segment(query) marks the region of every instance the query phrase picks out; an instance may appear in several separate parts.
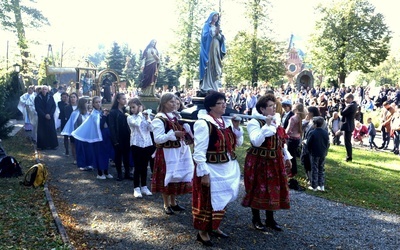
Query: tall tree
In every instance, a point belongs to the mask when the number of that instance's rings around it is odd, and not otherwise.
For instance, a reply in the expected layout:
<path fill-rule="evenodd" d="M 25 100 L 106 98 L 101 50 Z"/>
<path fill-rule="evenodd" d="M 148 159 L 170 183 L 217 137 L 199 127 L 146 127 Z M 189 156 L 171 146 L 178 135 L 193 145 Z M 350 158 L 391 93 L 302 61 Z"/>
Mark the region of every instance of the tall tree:
<path fill-rule="evenodd" d="M 264 36 L 263 32 L 267 26 L 266 20 L 268 19 L 266 14 L 269 6 L 268 0 L 252 0 L 245 2 L 246 10 L 246 16 L 250 20 L 252 27 L 252 33 L 250 39 L 250 47 L 251 79 L 251 83 L 257 83 L 259 80 L 259 59 L 258 55 L 259 51 L 259 46 L 258 42 L 259 40 L 259 36 Z"/>
<path fill-rule="evenodd" d="M 337 77 L 340 83 L 344 83 L 347 75 L 353 71 L 360 71 L 366 73 L 371 72 L 374 67 L 378 65 L 386 59 L 390 50 L 389 45 L 391 34 L 387 25 L 385 24 L 383 15 L 379 13 L 375 13 L 375 7 L 366 0 L 337 0 L 330 4 L 317 6 L 317 10 L 321 15 L 321 19 L 316 22 L 315 31 L 311 41 L 312 47 L 310 51 L 312 64 L 317 70 L 333 77 Z"/>
<path fill-rule="evenodd" d="M 181 70 L 180 65 L 175 66 L 172 62 L 170 57 L 168 55 L 161 57 L 160 66 L 156 84 L 156 87 L 161 87 L 165 85 L 168 85 L 169 90 L 170 89 L 174 86 L 179 87 L 179 79 L 178 79 L 181 73 Z"/>
<path fill-rule="evenodd" d="M 122 49 L 124 57 L 125 57 L 125 66 L 123 69 L 123 77 L 126 81 L 128 86 L 132 86 L 136 83 L 139 83 L 140 69 L 140 63 L 139 56 L 136 54 L 132 52 L 128 45 L 124 45 Z"/>
<path fill-rule="evenodd" d="M 254 39 L 252 35 L 243 31 L 237 34 L 234 39 L 229 45 L 230 47 L 230 51 L 225 62 L 226 81 L 227 83 L 240 82 L 247 82 L 251 79 L 255 79 L 251 83 L 255 84 L 259 82 L 274 82 L 280 79 L 285 72 L 282 56 L 284 53 L 284 45 L 267 38 L 260 38 Z M 254 43 L 258 46 L 254 50 L 258 53 L 254 53 L 253 47 Z"/>
<path fill-rule="evenodd" d="M 25 5 L 21 5 L 21 0 L 0 0 L 0 18 L 1 24 L 4 29 L 12 32 L 16 34 L 18 42 L 17 43 L 20 51 L 22 66 L 22 73 L 26 74 L 28 71 L 30 60 L 29 45 L 25 33 L 25 28 L 38 28 L 44 25 L 49 25 L 47 18 L 42 15 L 41 11 L 31 7 Z M 34 0 L 29 0 L 33 3 L 37 2 Z"/>
<path fill-rule="evenodd" d="M 101 66 L 104 61 L 106 57 L 106 49 L 104 45 L 105 44 L 99 44 L 98 47 L 97 51 L 95 53 L 88 55 L 88 60 L 93 63 L 96 67 L 101 68 Z"/>
<path fill-rule="evenodd" d="M 125 67 L 125 58 L 121 50 L 121 48 L 116 41 L 115 43 L 114 41 L 113 46 L 106 57 L 106 61 L 107 67 L 114 70 L 121 76 L 123 72 L 123 68 Z"/>
<path fill-rule="evenodd" d="M 373 72 L 369 73 L 363 73 L 357 76 L 355 83 L 357 85 L 363 85 L 365 82 L 368 83 L 375 81 L 376 86 L 381 86 L 388 85 L 397 87 L 400 83 L 400 61 L 396 57 L 390 56 L 385 61 L 378 66 L 373 69 Z"/>
<path fill-rule="evenodd" d="M 249 22 L 251 29 L 248 31 L 241 31 L 235 36 L 234 40 L 229 43 L 229 52 L 225 64 L 226 82 L 250 82 L 253 86 L 260 82 L 274 82 L 279 80 L 285 72 L 285 68 L 283 63 L 284 45 L 273 40 L 267 36 L 269 30 L 268 23 L 269 19 L 267 14 L 271 6 L 268 0 L 253 0 L 244 2 L 246 11 L 246 18 Z"/>
<path fill-rule="evenodd" d="M 178 12 L 182 13 L 178 19 L 178 25 L 175 31 L 176 36 L 179 38 L 177 43 L 173 46 L 177 58 L 173 61 L 178 61 L 182 70 L 182 74 L 186 79 L 186 86 L 187 88 L 189 83 L 193 78 L 198 78 L 199 66 L 200 39 L 201 33 L 201 21 L 206 18 L 204 13 L 206 13 L 210 6 L 203 2 L 198 0 L 177 0 Z"/>

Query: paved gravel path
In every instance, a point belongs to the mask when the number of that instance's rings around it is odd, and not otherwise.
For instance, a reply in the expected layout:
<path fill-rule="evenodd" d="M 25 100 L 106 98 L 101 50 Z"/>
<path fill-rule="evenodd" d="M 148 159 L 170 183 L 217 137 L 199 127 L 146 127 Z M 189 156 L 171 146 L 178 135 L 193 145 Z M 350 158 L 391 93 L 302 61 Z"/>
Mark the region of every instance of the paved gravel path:
<path fill-rule="evenodd" d="M 162 209 L 162 199 L 160 193 L 137 200 L 133 196 L 133 182 L 126 180 L 118 183 L 115 179 L 101 180 L 96 179 L 96 171 L 87 172 L 79 171 L 70 158 L 63 155 L 62 145 L 58 150 L 41 152 L 41 158 L 47 165 L 51 175 L 49 183 L 49 188 L 58 188 L 60 197 L 72 208 L 72 216 L 76 219 L 79 229 L 85 230 L 84 236 L 94 249 L 203 249 L 202 245 L 195 241 L 196 232 L 192 227 L 191 204 L 191 194 L 179 197 L 180 204 L 186 207 L 186 211 L 170 216 L 165 215 Z M 276 219 L 284 228 L 283 232 L 270 231 L 263 233 L 252 229 L 250 209 L 242 207 L 240 203 L 243 196 L 244 187 L 241 183 L 239 199 L 228 206 L 228 210 L 221 226 L 222 230 L 230 235 L 230 239 L 218 239 L 212 238 L 214 245 L 213 249 L 386 249 L 400 249 L 400 216 L 345 205 L 309 195 L 305 192 L 291 191 L 291 209 L 276 212 Z M 111 168 L 109 173 L 116 175 L 115 168 Z M 63 140 L 59 136 L 60 146 Z"/>

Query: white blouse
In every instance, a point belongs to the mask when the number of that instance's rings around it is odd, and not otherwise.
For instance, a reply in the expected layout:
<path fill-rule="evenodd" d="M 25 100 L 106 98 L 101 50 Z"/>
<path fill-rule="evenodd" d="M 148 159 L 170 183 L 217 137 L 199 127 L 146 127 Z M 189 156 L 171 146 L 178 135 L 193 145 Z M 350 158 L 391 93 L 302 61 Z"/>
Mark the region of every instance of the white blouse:
<path fill-rule="evenodd" d="M 127 122 L 129 126 L 131 131 L 130 138 L 130 143 L 131 147 L 132 145 L 137 146 L 143 148 L 150 146 L 154 145 L 153 144 L 150 133 L 152 130 L 150 117 L 146 120 L 142 113 L 140 112 L 139 114 L 135 115 L 133 114 L 127 117 Z"/>
<path fill-rule="evenodd" d="M 266 124 L 263 126 L 261 128 L 259 123 L 256 119 L 252 119 L 248 122 L 247 127 L 247 129 L 249 136 L 251 144 L 255 146 L 255 147 L 259 147 L 264 142 L 266 137 L 270 137 L 276 134 L 277 130 L 277 125 L 273 123 L 272 122 L 270 126 Z M 288 160 L 292 159 L 292 157 L 290 153 L 289 153 L 287 149 L 287 145 L 285 143 L 283 150 L 284 156 L 284 160 Z"/>
<path fill-rule="evenodd" d="M 209 166 L 206 162 L 206 153 L 208 148 L 209 140 L 209 129 L 206 123 L 208 121 L 220 128 L 218 124 L 214 120 L 211 116 L 207 115 L 201 115 L 199 111 L 199 120 L 195 122 L 194 127 L 195 135 L 194 133 L 195 139 L 194 145 L 193 159 L 197 165 L 196 169 L 197 176 L 200 177 L 209 174 L 210 172 Z M 226 125 L 224 126 L 227 127 L 232 126 L 234 134 L 236 135 L 236 146 L 241 146 L 243 143 L 243 131 L 241 127 L 239 127 L 239 130 L 235 129 L 232 124 L 230 119 L 223 118 Z"/>

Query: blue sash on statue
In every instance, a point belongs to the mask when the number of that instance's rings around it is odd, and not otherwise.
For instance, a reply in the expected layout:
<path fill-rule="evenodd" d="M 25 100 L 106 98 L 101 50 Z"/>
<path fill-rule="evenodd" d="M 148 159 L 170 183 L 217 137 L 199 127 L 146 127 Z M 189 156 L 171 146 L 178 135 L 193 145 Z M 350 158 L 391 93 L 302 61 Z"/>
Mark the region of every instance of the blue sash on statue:
<path fill-rule="evenodd" d="M 78 140 L 90 143 L 98 142 L 103 140 L 101 131 L 100 126 L 100 115 L 101 115 L 100 111 L 94 109 L 88 118 L 75 130 L 71 133 L 72 136 Z"/>

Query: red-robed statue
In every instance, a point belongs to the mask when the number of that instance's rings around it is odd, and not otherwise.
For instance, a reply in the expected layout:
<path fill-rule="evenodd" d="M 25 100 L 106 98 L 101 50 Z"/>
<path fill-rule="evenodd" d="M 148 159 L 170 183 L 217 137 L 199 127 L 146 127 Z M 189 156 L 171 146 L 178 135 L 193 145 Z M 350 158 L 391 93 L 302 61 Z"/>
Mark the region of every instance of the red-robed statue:
<path fill-rule="evenodd" d="M 141 69 L 143 73 L 143 78 L 141 82 L 141 96 L 154 96 L 156 79 L 157 79 L 159 64 L 159 54 L 157 49 L 156 48 L 156 40 L 153 39 L 148 45 L 144 51 L 141 59 L 142 61 L 141 65 Z"/>

